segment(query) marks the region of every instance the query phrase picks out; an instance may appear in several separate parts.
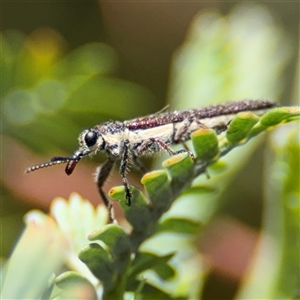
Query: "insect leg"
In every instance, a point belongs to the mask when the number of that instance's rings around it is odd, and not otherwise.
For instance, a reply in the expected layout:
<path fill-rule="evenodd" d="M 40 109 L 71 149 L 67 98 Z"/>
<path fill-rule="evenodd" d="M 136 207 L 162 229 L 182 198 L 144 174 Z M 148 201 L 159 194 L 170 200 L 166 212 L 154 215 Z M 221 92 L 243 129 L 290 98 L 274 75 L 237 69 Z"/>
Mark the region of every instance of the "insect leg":
<path fill-rule="evenodd" d="M 218 135 L 227 130 L 228 129 L 228 125 L 229 125 L 231 121 L 229 122 L 227 123 L 229 124 L 223 124 L 216 126 L 215 126 L 211 129 L 215 130 L 216 134 Z"/>
<path fill-rule="evenodd" d="M 187 144 L 185 143 L 187 142 L 182 142 L 182 146 L 188 151 L 190 152 L 190 150 Z"/>
<path fill-rule="evenodd" d="M 102 166 L 98 168 L 96 176 L 96 184 L 97 182 L 98 191 L 103 201 L 109 212 L 109 221 L 112 222 L 113 220 L 113 209 L 111 201 L 108 199 L 105 193 L 102 188 L 113 167 L 114 163 L 114 160 L 110 159 L 108 159 Z"/>
<path fill-rule="evenodd" d="M 190 137 L 191 129 L 190 131 L 191 124 L 195 122 L 196 123 L 198 127 L 197 129 L 202 128 L 208 128 L 196 118 L 195 117 L 191 117 L 191 118 L 186 119 L 182 122 L 181 126 L 177 129 L 174 127 L 173 139 L 174 143 L 184 142 L 185 141 L 189 139 Z"/>
<path fill-rule="evenodd" d="M 126 177 L 127 169 L 128 169 L 128 165 L 130 161 L 129 142 L 129 140 L 125 140 L 123 144 L 123 150 L 120 167 L 120 174 L 122 178 L 125 191 L 126 204 L 129 206 L 131 205 L 132 194 L 131 193 L 129 187 L 128 181 Z"/>
<path fill-rule="evenodd" d="M 159 139 L 155 138 L 150 138 L 142 143 L 140 146 L 138 150 L 138 155 L 142 155 L 145 152 L 150 150 L 153 145 L 157 145 L 159 149 L 164 150 L 169 153 L 170 156 L 175 155 L 181 153 L 188 153 L 192 158 L 194 157 L 192 153 L 189 150 L 185 149 L 181 149 L 177 151 L 175 151 L 171 148 L 164 142 Z"/>

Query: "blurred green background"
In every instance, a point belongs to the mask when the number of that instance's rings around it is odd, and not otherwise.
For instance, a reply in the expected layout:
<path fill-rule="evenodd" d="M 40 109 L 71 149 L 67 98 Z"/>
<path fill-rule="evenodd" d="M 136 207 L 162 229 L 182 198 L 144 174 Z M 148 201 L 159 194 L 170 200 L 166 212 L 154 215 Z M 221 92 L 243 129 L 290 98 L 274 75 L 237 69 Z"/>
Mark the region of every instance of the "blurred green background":
<path fill-rule="evenodd" d="M 62 165 L 25 176 L 24 171 L 28 166 L 48 160 L 51 156 L 70 155 L 77 147 L 77 138 L 81 130 L 110 119 L 124 120 L 158 111 L 170 102 L 179 107 L 191 106 L 181 93 L 176 92 L 176 72 L 180 74 L 181 66 L 172 62 L 174 52 L 185 40 L 190 24 L 197 13 L 210 8 L 216 8 L 227 15 L 237 3 L 229 2 L 159 2 L 153 1 L 143 2 L 83 1 L 61 2 L 57 1 L 15 2 L 2 2 L 1 96 L 1 208 L 1 256 L 8 255 L 22 227 L 22 215 L 30 208 L 47 209 L 50 202 L 55 196 L 67 197 L 74 190 L 97 204 L 99 200 L 92 176 L 96 163 L 103 161 L 103 156 L 80 164 L 71 177 L 65 177 Z M 234 192 L 224 197 L 220 211 L 258 230 L 261 224 L 262 191 L 260 183 L 262 179 L 262 155 L 264 146 L 260 146 L 242 173 L 248 175 L 247 179 L 240 174 L 236 175 Z M 297 53 L 299 30 L 299 2 L 266 2 L 264 5 L 276 24 L 288 38 L 289 60 L 281 74 L 282 80 L 280 96 L 276 101 L 288 105 L 295 96 Z M 218 289 L 230 295 L 235 291 L 236 282 L 220 275 L 212 275 L 207 284 L 206 298 L 216 298 Z M 106 188 L 120 182 L 117 176 L 112 176 Z M 218 93 L 218 101 L 235 100 L 227 98 L 229 94 Z M 205 99 L 195 99 L 198 106 L 207 104 Z M 265 72 L 263 63 L 260 69 L 251 71 L 260 74 Z M 253 32 L 249 29 L 249 41 L 256 27 L 254 23 Z M 203 77 L 208 66 L 203 65 Z M 245 196 L 243 202 L 239 201 L 241 194 Z M 209 288 L 218 284 L 219 289 Z M 137 172 L 136 177 L 137 183 L 140 177 Z"/>

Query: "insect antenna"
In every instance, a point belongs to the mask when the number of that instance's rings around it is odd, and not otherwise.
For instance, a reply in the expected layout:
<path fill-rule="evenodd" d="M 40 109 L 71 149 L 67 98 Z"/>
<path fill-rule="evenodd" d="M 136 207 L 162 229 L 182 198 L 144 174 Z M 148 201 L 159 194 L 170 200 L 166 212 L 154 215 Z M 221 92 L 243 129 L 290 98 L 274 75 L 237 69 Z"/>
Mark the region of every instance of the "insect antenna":
<path fill-rule="evenodd" d="M 80 159 L 79 157 L 73 158 L 75 157 L 52 157 L 50 161 L 36 165 L 30 167 L 25 170 L 25 173 L 30 173 L 34 171 L 49 167 L 60 164 L 68 163 L 65 170 L 68 175 L 70 175 L 73 171 L 76 165 Z"/>

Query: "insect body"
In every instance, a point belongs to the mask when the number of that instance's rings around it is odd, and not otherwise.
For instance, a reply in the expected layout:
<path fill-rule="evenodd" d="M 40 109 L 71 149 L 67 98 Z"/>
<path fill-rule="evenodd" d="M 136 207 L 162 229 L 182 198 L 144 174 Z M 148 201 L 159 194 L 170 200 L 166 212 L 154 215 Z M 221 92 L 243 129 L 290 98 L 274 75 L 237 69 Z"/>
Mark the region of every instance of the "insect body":
<path fill-rule="evenodd" d="M 67 164 L 65 170 L 66 174 L 70 175 L 73 171 L 79 161 L 84 157 L 102 151 L 106 152 L 107 156 L 107 160 L 98 171 L 96 176 L 96 180 L 99 192 L 106 206 L 110 208 L 110 203 L 102 189 L 105 182 L 116 161 L 120 160 L 120 174 L 122 178 L 125 190 L 126 202 L 130 206 L 132 197 L 126 175 L 129 170 L 131 162 L 140 167 L 139 158 L 145 154 L 163 150 L 173 155 L 183 152 L 190 152 L 184 148 L 178 151 L 173 151 L 170 145 L 182 143 L 190 139 L 191 133 L 200 128 L 212 128 L 218 134 L 227 129 L 227 126 L 235 115 L 239 112 L 246 111 L 254 111 L 258 114 L 263 114 L 268 109 L 276 105 L 274 102 L 267 100 L 245 100 L 210 106 L 202 108 L 179 111 L 167 112 L 151 115 L 122 122 L 118 121 L 111 121 L 98 125 L 93 128 L 84 130 L 79 136 L 79 149 L 70 157 L 54 157 L 48 162 L 31 167 L 26 170 L 27 173 L 43 168 L 63 163 Z"/>

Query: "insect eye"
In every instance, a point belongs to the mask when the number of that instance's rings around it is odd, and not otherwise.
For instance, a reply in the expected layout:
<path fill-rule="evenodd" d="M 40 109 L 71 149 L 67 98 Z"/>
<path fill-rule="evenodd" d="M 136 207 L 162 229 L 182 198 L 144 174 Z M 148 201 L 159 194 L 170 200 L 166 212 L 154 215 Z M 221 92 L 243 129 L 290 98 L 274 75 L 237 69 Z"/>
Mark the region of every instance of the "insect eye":
<path fill-rule="evenodd" d="M 94 146 L 96 144 L 97 140 L 98 137 L 96 132 L 92 131 L 89 131 L 85 136 L 85 142 L 88 147 Z"/>

